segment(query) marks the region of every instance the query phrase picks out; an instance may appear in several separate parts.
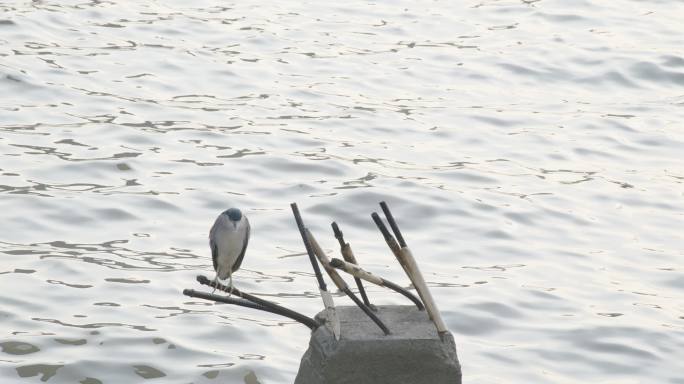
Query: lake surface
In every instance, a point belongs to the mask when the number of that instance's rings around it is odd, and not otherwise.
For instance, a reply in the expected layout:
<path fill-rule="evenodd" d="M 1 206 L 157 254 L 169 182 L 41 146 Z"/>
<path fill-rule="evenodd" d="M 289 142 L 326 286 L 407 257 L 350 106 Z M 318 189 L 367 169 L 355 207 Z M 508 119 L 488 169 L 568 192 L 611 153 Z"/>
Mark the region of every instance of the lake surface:
<path fill-rule="evenodd" d="M 234 285 L 312 316 L 323 306 L 289 207 L 295 200 L 322 246 L 333 256 L 339 253 L 329 225 L 336 219 L 364 268 L 408 287 L 408 282 L 369 217 L 381 201 L 388 201 L 457 342 L 465 383 L 684 383 L 684 23 L 684 1 L 493 1 L 357 2 L 65 1 L 3 2 L 0 11 L 0 383 L 128 383 L 153 381 L 168 383 L 292 383 L 309 338 L 309 329 L 279 316 L 183 297 L 183 288 L 203 289 L 194 282 L 197 274 L 213 275 L 207 236 L 216 215 L 230 206 L 241 207 L 253 225 L 250 246 Z M 378 287 L 367 287 L 373 303 L 406 304 L 403 298 Z M 338 293 L 337 304 L 352 304 Z"/>

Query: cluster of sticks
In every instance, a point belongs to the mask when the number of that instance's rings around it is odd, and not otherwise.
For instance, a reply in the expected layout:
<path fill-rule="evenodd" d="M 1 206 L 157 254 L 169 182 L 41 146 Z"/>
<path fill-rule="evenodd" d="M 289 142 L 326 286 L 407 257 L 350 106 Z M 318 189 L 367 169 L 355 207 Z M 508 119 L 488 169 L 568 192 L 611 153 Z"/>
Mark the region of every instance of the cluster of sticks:
<path fill-rule="evenodd" d="M 310 231 L 305 227 L 297 205 L 292 202 L 291 207 L 300 233 L 315 274 L 326 310 L 326 319 L 336 339 L 340 338 L 340 323 L 336 313 L 332 297 L 323 279 L 318 263 L 322 265 L 337 288 L 346 294 L 387 335 L 391 332 L 375 312 L 376 308 L 370 303 L 361 280 L 388 288 L 401 294 L 413 302 L 420 311 L 426 309 L 429 317 L 434 323 L 440 337 L 443 337 L 447 329 L 415 260 L 402 235 L 386 203 L 381 201 L 380 205 L 394 235 L 390 233 L 382 220 L 376 212 L 371 215 L 389 247 L 406 273 L 421 299 L 396 284 L 363 270 L 358 264 L 349 244 L 345 242 L 337 223 L 333 222 L 332 227 L 335 236 L 339 242 L 344 260 L 334 258 L 330 261 Z M 196 278 L 200 284 L 210 286 L 229 293 L 228 297 L 187 289 L 182 292 L 187 296 L 236 305 L 260 310 L 280 315 L 296 321 L 314 330 L 323 325 L 317 320 L 274 303 L 213 281 L 201 275 Z M 337 268 L 353 276 L 362 299 L 357 297 L 338 273 Z"/>

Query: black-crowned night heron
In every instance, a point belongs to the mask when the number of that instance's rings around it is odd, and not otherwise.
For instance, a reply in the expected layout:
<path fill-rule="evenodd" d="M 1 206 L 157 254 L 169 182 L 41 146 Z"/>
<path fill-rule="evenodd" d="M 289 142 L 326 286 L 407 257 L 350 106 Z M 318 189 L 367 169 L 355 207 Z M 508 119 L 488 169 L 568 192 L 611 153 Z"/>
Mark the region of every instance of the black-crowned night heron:
<path fill-rule="evenodd" d="M 238 208 L 230 208 L 219 215 L 212 227 L 209 235 L 213 264 L 216 274 L 215 282 L 229 278 L 229 287 L 232 287 L 232 273 L 238 270 L 243 260 L 250 237 L 250 225 L 248 220 Z"/>

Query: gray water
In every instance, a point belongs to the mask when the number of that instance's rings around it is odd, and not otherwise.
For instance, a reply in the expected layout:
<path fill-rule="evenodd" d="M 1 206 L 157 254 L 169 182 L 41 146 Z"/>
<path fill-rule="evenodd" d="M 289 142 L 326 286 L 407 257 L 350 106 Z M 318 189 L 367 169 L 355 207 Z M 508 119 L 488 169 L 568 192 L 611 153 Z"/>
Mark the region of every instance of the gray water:
<path fill-rule="evenodd" d="M 281 317 L 181 296 L 182 288 L 203 289 L 194 282 L 197 274 L 213 276 L 207 234 L 217 214 L 230 206 L 240 206 L 252 222 L 252 240 L 235 286 L 312 316 L 323 306 L 288 205 L 295 200 L 324 249 L 336 256 L 338 247 L 328 224 L 336 219 L 365 268 L 408 287 L 408 283 L 369 217 L 379 201 L 388 201 L 457 341 L 465 383 L 684 383 L 684 128 L 684 2 L 674 0 L 650 1 L 487 0 L 483 1 L 376 2 L 44 1 L 0 3 L 0 382 L 101 383 L 163 382 L 168 383 L 292 383 L 309 337 L 309 329 Z M 369 286 L 370 299 L 379 304 L 405 304 L 400 296 Z M 337 304 L 351 304 L 338 293 Z"/>

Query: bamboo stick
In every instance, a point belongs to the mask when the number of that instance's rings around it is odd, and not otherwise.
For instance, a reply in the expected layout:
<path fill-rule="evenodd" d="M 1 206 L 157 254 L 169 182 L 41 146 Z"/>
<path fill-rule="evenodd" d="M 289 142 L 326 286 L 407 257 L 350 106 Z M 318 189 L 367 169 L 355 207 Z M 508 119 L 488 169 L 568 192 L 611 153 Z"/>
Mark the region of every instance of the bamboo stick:
<path fill-rule="evenodd" d="M 319 266 L 308 238 L 302 218 L 296 203 L 291 203 L 291 208 L 293 212 L 297 226 L 303 241 L 317 280 L 319 286 L 319 290 L 323 301 L 327 316 L 326 319 L 330 322 L 333 335 L 337 341 L 341 336 L 341 328 L 339 319 L 337 315 L 334 303 L 332 296 L 328 290 L 322 276 Z"/>
<path fill-rule="evenodd" d="M 336 222 L 332 222 L 331 224 L 334 234 L 338 241 L 340 245 L 340 251 L 345 261 L 354 264 L 358 264 L 358 263 L 351 249 L 350 244 L 344 241 L 343 234 L 339 228 Z M 361 279 L 355 276 L 354 279 L 360 294 L 365 305 L 372 309 L 374 309 L 369 300 Z"/>
<path fill-rule="evenodd" d="M 373 322 L 387 335 L 389 335 L 390 331 L 380 319 L 362 302 L 358 298 L 349 288 L 347 284 L 337 272 L 335 269 L 330 266 L 330 261 L 309 230 L 307 228 L 306 232 L 315 254 L 336 286 L 354 301 L 356 305 L 360 307 L 366 315 L 370 317 Z"/>
<path fill-rule="evenodd" d="M 330 265 L 335 268 L 343 270 L 356 278 L 362 279 L 377 285 L 388 288 L 405 296 L 415 304 L 419 310 L 424 310 L 424 307 L 420 299 L 407 290 L 396 284 L 383 278 L 376 276 L 356 265 L 336 258 L 334 258 L 330 261 Z"/>
<path fill-rule="evenodd" d="M 411 251 L 408 247 L 389 208 L 385 202 L 381 202 L 380 205 L 384 213 L 389 224 L 398 240 L 401 247 L 399 251 L 400 262 L 407 272 L 422 300 L 430 317 L 433 320 L 441 339 L 448 330 L 440 313 L 437 307 L 433 297 L 415 260 Z"/>

